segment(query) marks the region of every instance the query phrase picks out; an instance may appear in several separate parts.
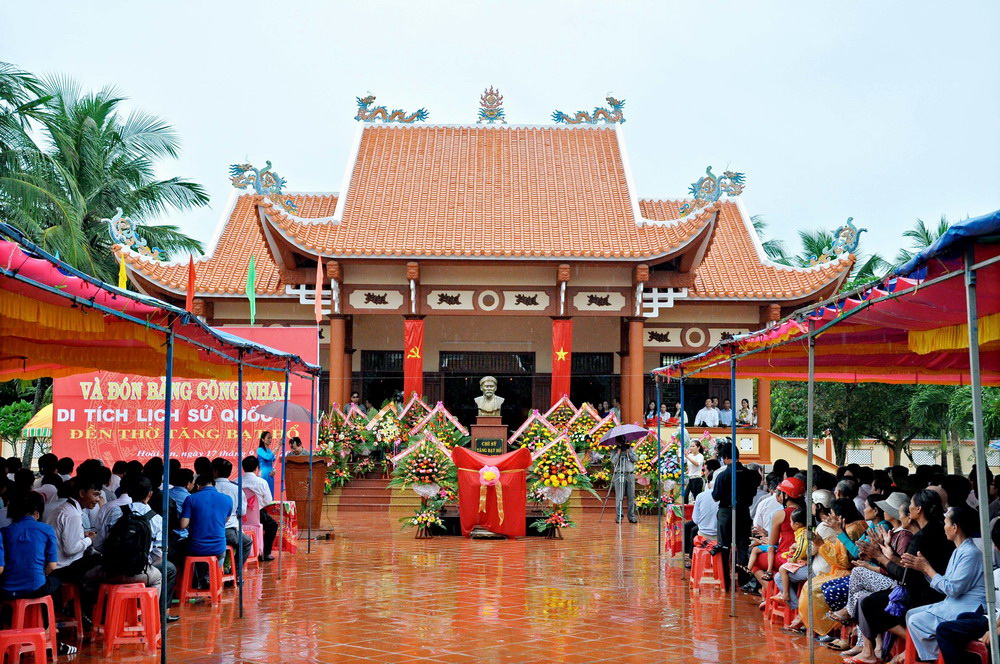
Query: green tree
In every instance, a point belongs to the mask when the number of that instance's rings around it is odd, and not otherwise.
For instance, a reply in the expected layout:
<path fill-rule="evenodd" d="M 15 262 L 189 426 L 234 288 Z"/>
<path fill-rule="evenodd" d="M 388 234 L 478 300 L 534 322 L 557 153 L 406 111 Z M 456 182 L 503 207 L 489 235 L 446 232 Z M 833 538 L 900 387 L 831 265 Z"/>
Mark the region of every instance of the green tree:
<path fill-rule="evenodd" d="M 154 173 L 160 159 L 177 157 L 179 141 L 173 128 L 157 117 L 137 111 L 125 115 L 119 110 L 124 99 L 113 87 L 86 94 L 72 81 L 55 78 L 42 83 L 40 102 L 31 106 L 30 122 L 38 138 L 10 151 L 14 155 L 0 163 L 0 216 L 25 231 L 35 241 L 77 268 L 107 281 L 114 281 L 117 271 L 107 226 L 101 219 L 113 217 L 119 207 L 125 215 L 139 221 L 169 210 L 180 210 L 207 205 L 208 197 L 202 186 L 178 176 L 159 180 Z M 198 251 L 202 246 L 173 227 L 137 224 L 137 233 L 153 246 L 170 251 Z"/>
<path fill-rule="evenodd" d="M 782 240 L 778 239 L 766 239 L 765 232 L 767 227 L 767 223 L 764 219 L 763 215 L 753 215 L 750 219 L 756 233 L 761 241 L 762 248 L 767 256 L 771 259 L 777 262 L 787 263 L 788 257 Z"/>
<path fill-rule="evenodd" d="M 929 225 L 918 217 L 914 227 L 903 232 L 902 236 L 910 241 L 910 246 L 899 250 L 895 259 L 897 265 L 901 265 L 906 263 L 922 250 L 932 245 L 943 233 L 947 231 L 951 224 L 943 214 L 936 227 Z"/>
<path fill-rule="evenodd" d="M 7 405 L 0 408 L 0 437 L 6 443 L 14 447 L 19 439 L 21 431 L 31 418 L 33 414 L 32 404 L 24 399 Z"/>

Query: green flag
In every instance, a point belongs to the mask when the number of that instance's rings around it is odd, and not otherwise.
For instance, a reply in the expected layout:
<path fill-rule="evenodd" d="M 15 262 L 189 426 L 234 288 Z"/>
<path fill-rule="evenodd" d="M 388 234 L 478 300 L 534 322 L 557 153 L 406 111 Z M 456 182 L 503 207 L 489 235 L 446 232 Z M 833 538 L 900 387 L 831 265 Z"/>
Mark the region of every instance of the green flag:
<path fill-rule="evenodd" d="M 250 325 L 253 326 L 255 322 L 256 312 L 255 282 L 256 280 L 255 259 L 253 254 L 250 259 L 247 275 L 246 288 L 246 293 L 249 303 L 249 315 Z"/>

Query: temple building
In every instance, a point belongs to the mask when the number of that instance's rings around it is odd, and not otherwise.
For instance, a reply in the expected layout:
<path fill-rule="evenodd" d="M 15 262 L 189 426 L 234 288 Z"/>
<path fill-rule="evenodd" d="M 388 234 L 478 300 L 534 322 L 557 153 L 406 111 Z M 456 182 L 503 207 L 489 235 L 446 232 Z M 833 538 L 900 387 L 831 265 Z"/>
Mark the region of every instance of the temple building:
<path fill-rule="evenodd" d="M 323 402 L 344 404 L 353 390 L 376 406 L 404 389 L 404 376 L 433 403 L 440 400 L 466 424 L 474 418 L 472 398 L 478 394 L 480 376 L 497 376 L 508 423 L 519 423 L 534 408 L 547 410 L 561 384 L 575 403 L 621 399 L 624 421 L 639 420 L 654 391 L 648 372 L 671 358 L 705 351 L 725 334 L 756 329 L 801 306 L 831 296 L 848 277 L 855 256 L 840 250 L 811 268 L 791 268 L 768 260 L 739 197 L 744 182 L 741 173 L 708 174 L 693 185 L 691 198 L 642 199 L 634 187 L 621 124 L 481 125 L 466 126 L 376 122 L 361 117 L 339 192 L 289 193 L 275 172 L 234 165 L 233 184 L 250 187 L 250 193 L 235 193 L 205 256 L 196 260 L 194 312 L 214 326 L 247 325 L 250 317 L 246 287 L 249 258 L 255 259 L 256 325 L 314 326 L 318 259 L 322 261 L 320 356 L 325 370 Z M 129 280 L 141 291 L 184 306 L 189 272 L 187 259 L 169 264 L 125 249 Z M 728 397 L 728 380 L 687 381 L 685 409 L 692 418 L 707 396 Z M 737 399 L 759 399 L 763 417 L 770 389 L 765 381 L 740 380 Z M 664 396 L 672 412 L 677 386 L 672 383 Z"/>

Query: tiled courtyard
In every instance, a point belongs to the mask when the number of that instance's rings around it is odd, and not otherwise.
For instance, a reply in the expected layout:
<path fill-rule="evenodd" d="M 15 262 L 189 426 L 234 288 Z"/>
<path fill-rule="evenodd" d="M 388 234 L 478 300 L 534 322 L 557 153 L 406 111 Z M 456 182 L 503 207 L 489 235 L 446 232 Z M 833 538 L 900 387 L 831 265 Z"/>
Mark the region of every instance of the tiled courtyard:
<path fill-rule="evenodd" d="M 181 607 L 182 621 L 169 627 L 168 661 L 195 664 L 331 662 L 497 662 L 530 663 L 637 662 L 739 662 L 747 664 L 809 661 L 805 641 L 764 625 L 751 598 L 739 595 L 736 620 L 728 618 L 729 600 L 717 590 L 689 592 L 677 560 L 656 557 L 655 517 L 643 517 L 641 524 L 616 526 L 609 517 L 599 526 L 596 516 L 583 515 L 578 528 L 566 532 L 566 540 L 472 541 L 451 537 L 417 541 L 391 517 L 349 512 L 338 517 L 336 540 L 316 542 L 310 555 L 303 552 L 283 558 L 283 580 L 277 580 L 277 561 L 247 573 L 244 620 L 238 618 L 235 590 L 226 590 L 221 608 L 200 604 Z M 155 662 L 159 657 L 118 650 L 112 661 Z M 91 664 L 107 660 L 88 645 L 74 661 Z M 817 662 L 840 662 L 836 655 L 818 646 Z"/>

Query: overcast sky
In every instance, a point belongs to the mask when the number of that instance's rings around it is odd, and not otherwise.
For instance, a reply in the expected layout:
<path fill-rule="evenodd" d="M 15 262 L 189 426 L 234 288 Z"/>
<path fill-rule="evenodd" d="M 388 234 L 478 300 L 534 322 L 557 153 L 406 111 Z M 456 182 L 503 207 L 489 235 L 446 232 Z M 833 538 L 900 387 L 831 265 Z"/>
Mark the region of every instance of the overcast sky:
<path fill-rule="evenodd" d="M 765 215 L 771 236 L 793 238 L 797 229 L 834 229 L 849 216 L 870 232 L 862 237 L 862 249 L 892 256 L 914 219 L 965 218 L 1000 208 L 1000 3 L 991 1 L 905 2 L 741 2 L 474 0 L 275 2 L 32 1 L 0 3 L 0 58 L 39 74 L 68 74 L 90 88 L 114 84 L 138 106 L 169 121 L 182 136 L 182 157 L 161 167 L 161 175 L 182 175 L 204 184 L 212 195 L 211 208 L 169 217 L 197 239 L 209 240 L 232 190 L 227 178 L 228 164 L 247 159 L 259 165 L 269 158 L 293 191 L 337 191 L 355 128 L 355 97 L 370 91 L 388 108 L 429 108 L 431 123 L 474 123 L 480 91 L 493 84 L 502 91 L 510 123 L 546 123 L 554 110 L 593 109 L 610 92 L 626 101 L 626 139 L 639 197 L 679 198 L 708 165 L 747 172 L 745 203 L 751 214 Z"/>

